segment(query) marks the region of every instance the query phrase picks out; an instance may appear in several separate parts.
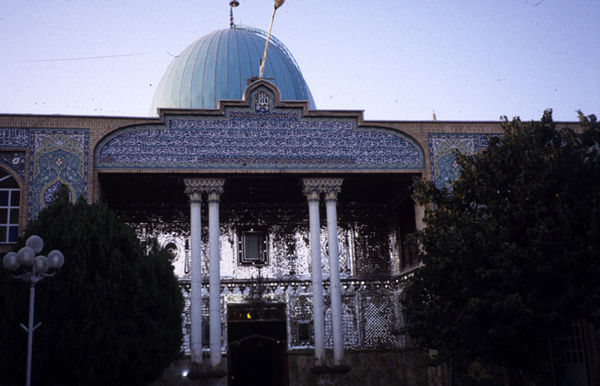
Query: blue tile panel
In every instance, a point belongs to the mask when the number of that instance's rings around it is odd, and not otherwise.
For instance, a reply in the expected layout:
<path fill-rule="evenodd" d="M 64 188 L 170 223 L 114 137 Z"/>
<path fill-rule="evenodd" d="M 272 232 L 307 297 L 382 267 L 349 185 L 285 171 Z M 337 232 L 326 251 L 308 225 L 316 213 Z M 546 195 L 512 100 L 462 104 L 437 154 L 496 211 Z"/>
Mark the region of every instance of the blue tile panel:
<path fill-rule="evenodd" d="M 168 118 L 165 125 L 142 125 L 120 130 L 103 139 L 98 145 L 95 156 L 96 168 L 159 168 L 201 170 L 221 170 L 225 169 L 246 170 L 393 170 L 424 169 L 424 153 L 417 143 L 406 135 L 396 131 L 372 127 L 357 127 L 355 118 L 333 119 L 300 119 L 297 111 L 281 112 L 245 111 L 228 111 L 227 117 L 219 119 L 205 119 L 181 116 Z"/>
<path fill-rule="evenodd" d="M 38 212 L 50 202 L 54 193 L 61 184 L 67 185 L 73 200 L 81 196 L 88 198 L 89 180 L 89 134 L 87 130 L 43 129 L 31 129 L 30 134 L 31 139 L 29 148 L 30 156 L 30 165 L 28 175 L 28 197 L 27 216 L 28 220 L 34 219 Z"/>
<path fill-rule="evenodd" d="M 432 180 L 438 188 L 449 187 L 453 181 L 457 178 L 460 173 L 460 169 L 453 153 L 457 151 L 462 154 L 473 154 L 487 147 L 490 137 L 500 136 L 500 134 L 429 134 L 428 139 L 429 154 Z"/>

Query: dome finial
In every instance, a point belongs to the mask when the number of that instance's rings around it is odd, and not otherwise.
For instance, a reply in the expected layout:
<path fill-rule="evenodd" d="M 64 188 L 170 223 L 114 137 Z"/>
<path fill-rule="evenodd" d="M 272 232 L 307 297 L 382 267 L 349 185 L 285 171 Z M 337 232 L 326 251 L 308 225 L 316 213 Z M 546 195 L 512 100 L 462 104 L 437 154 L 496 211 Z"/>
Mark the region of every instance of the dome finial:
<path fill-rule="evenodd" d="M 234 8 L 239 6 L 239 2 L 237 0 L 233 0 L 229 2 L 230 8 L 230 28 L 234 28 L 233 10 L 233 8 Z"/>

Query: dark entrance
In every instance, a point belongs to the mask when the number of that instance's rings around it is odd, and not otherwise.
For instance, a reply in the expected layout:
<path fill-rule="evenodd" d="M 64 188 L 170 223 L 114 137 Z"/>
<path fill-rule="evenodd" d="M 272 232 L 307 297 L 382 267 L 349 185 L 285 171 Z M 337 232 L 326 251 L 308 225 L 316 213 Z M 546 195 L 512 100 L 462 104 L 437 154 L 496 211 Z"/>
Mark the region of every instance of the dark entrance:
<path fill-rule="evenodd" d="M 228 361 L 229 385 L 247 385 L 276 386 L 288 384 L 287 363 L 287 338 L 285 316 L 285 306 L 281 304 L 230 305 L 228 309 Z"/>

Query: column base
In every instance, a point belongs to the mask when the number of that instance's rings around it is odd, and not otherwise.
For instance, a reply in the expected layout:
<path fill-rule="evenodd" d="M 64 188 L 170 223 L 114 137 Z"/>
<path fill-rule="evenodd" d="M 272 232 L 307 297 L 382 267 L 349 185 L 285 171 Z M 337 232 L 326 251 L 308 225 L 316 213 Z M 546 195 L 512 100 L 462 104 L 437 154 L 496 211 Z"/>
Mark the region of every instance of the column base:
<path fill-rule="evenodd" d="M 330 366 L 326 365 L 322 365 L 318 366 L 313 366 L 310 371 L 315 375 L 316 381 L 316 385 L 332 385 L 345 384 L 344 379 L 345 381 L 346 374 L 351 371 L 351 367 L 347 365 L 334 365 Z"/>
<path fill-rule="evenodd" d="M 227 372 L 219 367 L 215 368 L 209 366 L 204 364 L 192 362 L 189 369 L 188 378 L 192 380 L 217 380 L 226 376 Z"/>
<path fill-rule="evenodd" d="M 330 365 L 332 366 L 324 365 L 316 365 L 312 367 L 311 368 L 311 372 L 316 375 L 327 374 L 345 374 L 351 371 L 351 367 L 347 365 Z"/>

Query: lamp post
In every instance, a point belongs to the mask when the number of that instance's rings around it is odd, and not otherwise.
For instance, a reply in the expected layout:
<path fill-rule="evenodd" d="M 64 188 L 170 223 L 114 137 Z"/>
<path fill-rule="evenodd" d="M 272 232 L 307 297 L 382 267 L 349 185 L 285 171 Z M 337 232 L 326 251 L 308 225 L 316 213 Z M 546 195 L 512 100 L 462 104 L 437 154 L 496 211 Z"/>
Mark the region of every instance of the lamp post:
<path fill-rule="evenodd" d="M 32 351 L 33 333 L 41 324 L 41 322 L 33 326 L 34 316 L 35 292 L 35 284 L 47 277 L 54 276 L 56 270 L 60 269 L 64 263 L 64 257 L 63 253 L 57 250 L 52 250 L 47 257 L 42 255 L 35 256 L 43 250 L 43 241 L 38 235 L 32 235 L 26 241 L 26 246 L 20 249 L 18 253 L 12 252 L 7 253 L 3 259 L 3 265 L 6 270 L 13 272 L 19 272 L 14 277 L 25 281 L 30 284 L 29 317 L 27 328 L 22 323 L 21 326 L 28 334 L 27 357 L 26 386 L 30 386 L 31 382 L 31 373 Z"/>

